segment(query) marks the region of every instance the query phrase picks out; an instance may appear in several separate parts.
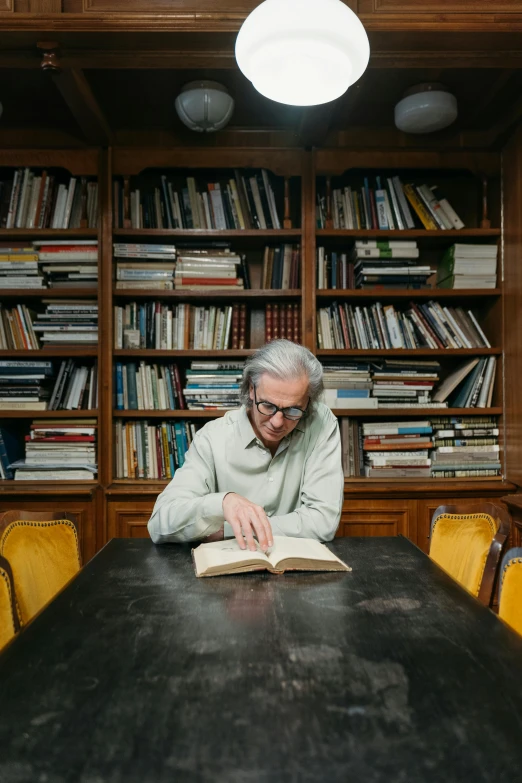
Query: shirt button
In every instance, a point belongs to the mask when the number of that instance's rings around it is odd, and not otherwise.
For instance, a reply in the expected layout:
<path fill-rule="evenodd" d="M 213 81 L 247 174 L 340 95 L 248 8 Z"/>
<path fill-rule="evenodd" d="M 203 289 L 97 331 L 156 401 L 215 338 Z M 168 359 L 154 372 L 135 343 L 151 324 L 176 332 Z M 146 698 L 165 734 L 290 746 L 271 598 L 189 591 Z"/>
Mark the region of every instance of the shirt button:
<path fill-rule="evenodd" d="M 273 482 L 274 479 L 271 477 L 269 477 L 268 480 L 269 482 Z"/>

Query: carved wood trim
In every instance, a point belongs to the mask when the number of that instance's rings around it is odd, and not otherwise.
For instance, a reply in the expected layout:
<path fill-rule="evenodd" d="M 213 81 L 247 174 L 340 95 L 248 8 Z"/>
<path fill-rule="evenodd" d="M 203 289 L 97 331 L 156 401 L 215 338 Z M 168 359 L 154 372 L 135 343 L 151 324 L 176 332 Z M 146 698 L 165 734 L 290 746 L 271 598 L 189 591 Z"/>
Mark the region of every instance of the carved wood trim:
<path fill-rule="evenodd" d="M 146 9 L 146 14 L 162 13 L 196 15 L 203 13 L 216 13 L 216 0 L 149 0 L 146 4 L 141 0 L 83 0 L 83 6 L 84 12 L 109 12 L 131 14 L 144 14 Z M 229 0 L 226 7 L 219 9 L 220 14 L 239 13 L 249 14 L 257 4 L 254 0 Z"/>
<path fill-rule="evenodd" d="M 14 10 L 14 0 L 0 0 L 0 13 L 12 13 Z"/>
<path fill-rule="evenodd" d="M 60 13 L 63 11 L 63 7 L 62 0 L 29 0 L 29 11 L 32 13 Z"/>
<path fill-rule="evenodd" d="M 420 14 L 435 13 L 439 14 L 444 13 L 470 13 L 468 14 L 511 12 L 520 12 L 520 0 L 503 0 L 502 2 L 486 0 L 373 0 L 373 13 L 415 13 Z"/>

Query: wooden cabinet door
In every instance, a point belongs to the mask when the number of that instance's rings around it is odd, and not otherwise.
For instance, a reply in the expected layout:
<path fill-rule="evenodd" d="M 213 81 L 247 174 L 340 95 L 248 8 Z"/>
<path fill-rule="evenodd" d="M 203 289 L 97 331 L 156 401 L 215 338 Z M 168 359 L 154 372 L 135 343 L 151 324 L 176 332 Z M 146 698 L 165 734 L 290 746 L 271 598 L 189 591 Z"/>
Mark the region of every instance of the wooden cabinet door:
<path fill-rule="evenodd" d="M 135 502 L 123 502 L 111 501 L 108 503 L 107 518 L 107 540 L 114 538 L 149 538 L 147 523 L 151 515 L 155 501 L 151 501 Z"/>
<path fill-rule="evenodd" d="M 401 534 L 416 542 L 416 501 L 412 500 L 394 499 L 385 500 L 359 499 L 345 500 L 338 529 L 337 536 L 395 536 Z"/>

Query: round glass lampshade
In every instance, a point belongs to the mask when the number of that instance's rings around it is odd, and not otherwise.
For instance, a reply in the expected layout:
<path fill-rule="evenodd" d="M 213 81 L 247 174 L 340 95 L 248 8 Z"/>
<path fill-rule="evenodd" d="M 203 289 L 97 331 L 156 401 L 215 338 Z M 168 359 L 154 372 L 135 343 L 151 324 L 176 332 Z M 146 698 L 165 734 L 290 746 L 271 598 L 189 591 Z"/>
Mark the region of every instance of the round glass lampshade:
<path fill-rule="evenodd" d="M 458 115 L 457 101 L 454 95 L 446 90 L 440 89 L 426 89 L 418 90 L 414 88 L 412 94 L 407 94 L 395 107 L 395 124 L 398 129 L 408 133 L 421 134 L 434 132 L 447 127 L 455 121 Z"/>
<path fill-rule="evenodd" d="M 234 108 L 234 100 L 225 87 L 219 83 L 211 81 L 195 81 L 185 85 L 175 101 L 176 112 L 183 123 L 192 130 L 198 132 L 214 132 L 220 130 L 230 121 Z"/>
<path fill-rule="evenodd" d="M 275 101 L 291 105 L 307 106 L 329 102 L 341 96 L 363 73 L 368 65 L 370 50 L 366 31 L 357 16 L 341 0 L 265 0 L 247 18 L 240 29 L 236 42 L 235 54 L 239 68 L 261 94 Z"/>

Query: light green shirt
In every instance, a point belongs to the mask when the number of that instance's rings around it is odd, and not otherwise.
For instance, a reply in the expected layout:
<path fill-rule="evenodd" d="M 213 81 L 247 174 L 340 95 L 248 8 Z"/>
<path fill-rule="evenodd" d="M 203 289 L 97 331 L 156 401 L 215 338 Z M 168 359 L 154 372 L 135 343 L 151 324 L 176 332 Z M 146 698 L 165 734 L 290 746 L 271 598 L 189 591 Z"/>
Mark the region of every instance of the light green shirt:
<path fill-rule="evenodd" d="M 222 504 L 227 492 L 235 492 L 264 508 L 270 520 L 274 535 L 304 537 L 324 541 L 332 540 L 338 527 L 343 499 L 344 478 L 342 469 L 340 436 L 337 420 L 328 407 L 318 402 L 310 415 L 304 418 L 289 435 L 281 441 L 274 457 L 256 436 L 244 407 L 230 412 L 206 425 L 198 431 L 187 453 L 183 467 L 177 470 L 172 480 L 157 500 L 147 527 L 154 543 L 198 541 L 219 530 L 224 523 Z M 232 527 L 225 523 L 225 537 L 233 536 Z"/>

